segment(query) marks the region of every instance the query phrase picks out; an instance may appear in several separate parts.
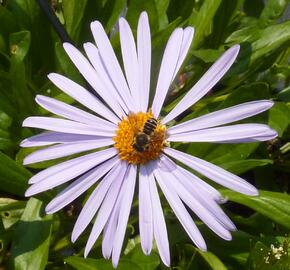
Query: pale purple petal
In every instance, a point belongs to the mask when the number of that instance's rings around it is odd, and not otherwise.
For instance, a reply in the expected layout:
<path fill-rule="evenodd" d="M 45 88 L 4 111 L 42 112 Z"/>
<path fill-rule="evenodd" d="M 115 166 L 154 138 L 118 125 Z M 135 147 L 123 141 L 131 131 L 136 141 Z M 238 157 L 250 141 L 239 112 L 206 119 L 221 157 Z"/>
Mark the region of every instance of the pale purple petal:
<path fill-rule="evenodd" d="M 202 77 L 188 92 L 182 99 L 168 115 L 163 119 L 162 118 L 162 123 L 165 124 L 173 119 L 183 112 L 195 103 L 207 93 L 223 76 L 233 64 L 238 54 L 240 46 L 236 45 L 226 51 L 211 67 Z"/>
<path fill-rule="evenodd" d="M 86 172 L 96 166 L 112 157 L 117 154 L 115 148 L 112 148 L 104 150 L 98 152 L 85 155 L 53 166 L 40 172 L 32 177 L 29 181 L 29 183 L 35 183 L 26 190 L 25 196 L 30 196 L 44 191 L 60 185 L 71 180 L 76 177 Z"/>
<path fill-rule="evenodd" d="M 124 113 L 114 96 L 106 89 L 104 89 L 102 84 L 100 83 L 101 79 L 99 75 L 91 65 L 88 60 L 84 57 L 82 53 L 71 44 L 67 43 L 64 43 L 63 46 L 66 52 L 74 64 L 86 80 L 94 89 L 105 101 L 111 108 L 119 117 L 122 117 Z"/>
<path fill-rule="evenodd" d="M 212 198 L 213 200 L 220 201 L 222 200 L 222 197 L 220 193 L 214 188 L 193 174 L 179 166 L 172 160 L 168 158 L 167 159 L 163 154 L 163 157 L 158 164 L 158 168 L 166 172 L 173 173 L 178 173 L 179 171 L 184 175 L 179 177 L 183 179 L 184 179 L 184 177 L 188 178 L 189 180 L 196 189 L 203 193 L 208 197 Z M 162 161 L 166 158 L 166 164 Z"/>
<path fill-rule="evenodd" d="M 183 32 L 182 28 L 176 28 L 170 37 L 166 46 L 163 56 L 157 83 L 156 90 L 152 105 L 152 110 L 154 117 L 158 118 L 166 96 L 170 85 L 174 78 L 174 74 L 178 60 L 179 55 L 182 42 Z"/>
<path fill-rule="evenodd" d="M 129 111 L 128 107 L 123 100 L 122 97 L 115 86 L 111 80 L 111 79 L 105 68 L 102 60 L 99 51 L 95 45 L 89 42 L 88 42 L 84 44 L 84 49 L 88 57 L 94 68 L 99 76 L 99 83 L 103 86 L 101 87 L 107 90 L 110 94 L 111 96 L 115 97 L 122 108 L 127 115 Z"/>
<path fill-rule="evenodd" d="M 108 160 L 103 163 L 90 171 L 86 173 L 72 183 L 67 187 L 52 200 L 46 207 L 46 213 L 49 214 L 55 213 L 76 199 L 93 185 L 111 169 L 119 160 L 118 156 Z"/>
<path fill-rule="evenodd" d="M 27 156 L 25 158 L 23 162 L 24 165 L 30 164 L 58 158 L 67 156 L 78 153 L 95 149 L 102 147 L 108 146 L 114 144 L 114 141 L 110 138 L 104 138 L 106 139 L 101 139 L 85 141 L 68 143 L 64 144 L 56 145 L 42 149 L 38 150 Z"/>
<path fill-rule="evenodd" d="M 130 211 L 133 198 L 136 180 L 137 167 L 133 165 L 131 165 L 128 169 L 128 173 L 126 177 L 124 185 L 126 185 L 125 194 L 122 199 L 121 205 L 120 206 L 120 210 L 116 232 L 113 244 L 112 258 L 112 262 L 114 267 L 117 267 L 120 256 L 123 243 Z"/>
<path fill-rule="evenodd" d="M 152 172 L 156 166 L 156 162 L 152 162 L 145 165 L 147 171 L 150 189 L 151 203 L 152 207 L 153 219 L 153 231 L 156 244 L 161 258 L 164 264 L 169 267 L 170 265 L 170 255 L 168 238 L 166 225 L 161 204 L 160 201 L 158 192 L 155 180 Z"/>
<path fill-rule="evenodd" d="M 180 51 L 177 64 L 174 73 L 173 78 L 175 78 L 179 70 L 185 59 L 191 44 L 194 34 L 194 28 L 192 27 L 186 27 L 183 32 L 183 37 Z"/>
<path fill-rule="evenodd" d="M 208 162 L 176 150 L 171 148 L 165 148 L 164 151 L 165 153 L 183 163 L 187 166 L 191 168 L 205 176 L 221 185 L 238 192 L 248 195 L 253 196 L 257 196 L 258 192 L 256 188 L 252 185 L 243 179 L 215 165 Z"/>
<path fill-rule="evenodd" d="M 113 181 L 114 180 L 115 180 L 111 185 L 110 189 L 106 195 L 95 220 L 93 228 L 91 232 L 85 248 L 84 256 L 87 257 L 88 254 L 99 237 L 111 214 L 115 203 L 117 199 L 121 184 L 122 184 L 124 176 L 126 172 L 127 166 L 125 165 L 120 175 L 120 179 L 115 173 Z M 91 213 L 87 213 L 89 214 L 89 218 L 93 218 L 92 217 L 91 215 L 96 213 L 96 210 L 93 210 L 95 207 L 92 203 L 91 208 L 93 212 Z M 99 198 L 94 197 L 98 200 L 104 197 L 100 194 L 98 194 Z M 96 201 L 97 205 L 96 206 L 98 210 L 99 205 L 99 201 Z M 86 223 L 85 226 L 87 225 Z"/>
<path fill-rule="evenodd" d="M 174 189 L 170 183 L 175 180 L 174 174 L 166 173 L 158 168 L 154 170 L 154 175 L 169 204 L 172 209 L 187 233 L 191 239 L 196 245 L 200 249 L 205 251 L 207 248 L 204 240 L 202 236 L 194 222 Z"/>
<path fill-rule="evenodd" d="M 277 137 L 278 135 L 278 133 L 274 130 L 271 129 L 268 134 L 267 136 L 258 136 L 250 138 L 244 138 L 246 139 L 240 138 L 242 139 L 235 139 L 222 141 L 219 143 L 225 143 L 223 144 L 230 143 L 230 144 L 237 143 L 241 143 L 258 142 L 271 140 Z"/>
<path fill-rule="evenodd" d="M 187 233 L 195 244 L 202 250 L 206 250 L 206 245 L 202 236 L 180 199 L 188 206 L 206 225 L 218 235 L 222 238 L 226 240 L 231 240 L 231 236 L 230 232 L 221 225 L 215 218 L 193 195 L 188 192 L 185 188 L 176 178 L 175 173 L 169 173 L 159 169 L 154 171 L 154 174 L 163 192 L 171 207 L 180 221 Z"/>
<path fill-rule="evenodd" d="M 128 107 L 130 111 L 135 111 L 135 105 L 131 95 L 127 84 L 122 71 L 110 42 L 104 29 L 100 22 L 95 21 L 91 23 L 91 30 L 98 48 L 105 67 L 111 79 L 114 83 L 119 93 Z"/>
<path fill-rule="evenodd" d="M 40 134 L 32 136 L 23 140 L 20 144 L 21 147 L 33 147 L 44 146 L 53 144 L 58 143 L 63 143 L 78 142 L 85 141 L 101 139 L 100 140 L 106 139 L 106 137 L 102 137 L 89 135 L 69 134 L 70 133 L 49 132 L 45 132 Z"/>
<path fill-rule="evenodd" d="M 212 142 L 221 143 L 225 142 L 230 143 L 231 141 L 236 142 L 240 140 L 244 142 L 248 142 L 264 140 L 264 139 L 268 140 L 277 137 L 277 132 L 266 125 L 262 124 L 236 124 L 238 125 L 233 125 L 221 127 L 217 127 L 199 130 L 183 133 L 174 134 L 169 136 L 167 140 L 169 141 L 182 142 Z"/>
<path fill-rule="evenodd" d="M 181 190 L 185 189 L 190 196 L 194 197 L 195 200 L 198 200 L 198 203 L 213 215 L 226 229 L 231 230 L 236 230 L 236 228 L 232 221 L 230 220 L 218 205 L 212 195 L 212 190 L 219 194 L 219 203 L 222 198 L 218 191 L 217 191 L 206 183 L 195 176 L 186 170 L 179 166 L 173 171 L 168 172 L 168 170 L 163 170 L 162 166 L 159 168 L 166 173 L 172 174 L 176 177 L 174 183 L 177 181 L 184 186 L 181 189 L 178 184 L 175 188 L 179 196 L 182 200 L 182 192 Z M 162 155 L 160 164 L 162 162 L 164 162 L 166 166 L 168 163 L 169 167 L 172 161 L 164 155 Z M 203 183 L 203 185 L 200 184 Z"/>
<path fill-rule="evenodd" d="M 139 18 L 137 32 L 137 46 L 139 78 L 139 85 L 138 89 L 140 98 L 139 97 L 139 102 L 141 106 L 141 111 L 146 112 L 148 109 L 149 96 L 150 88 L 150 83 L 151 61 L 151 38 L 149 22 L 148 17 L 146 12 L 142 12 Z"/>
<path fill-rule="evenodd" d="M 138 88 L 140 84 L 139 82 L 138 63 L 136 47 L 133 34 L 130 27 L 128 23 L 122 16 L 119 20 L 119 25 L 120 37 L 122 56 L 124 65 L 124 69 L 126 74 L 127 80 L 131 93 L 132 97 L 135 102 L 135 104 L 137 111 L 141 111 L 140 102 L 141 94 Z M 144 97 L 144 93 L 142 93 L 142 98 Z"/>
<path fill-rule="evenodd" d="M 52 73 L 48 75 L 48 77 L 53 83 L 65 93 L 73 98 L 81 104 L 85 106 L 96 113 L 105 118 L 116 124 L 119 122 L 119 118 L 109 109 L 98 99 L 84 88 L 78 84 L 67 78 L 59 74 L 53 73 Z"/>
<path fill-rule="evenodd" d="M 51 112 L 55 114 L 74 121 L 80 122 L 85 124 L 96 125 L 96 126 L 101 125 L 103 129 L 113 130 L 117 130 L 117 125 L 114 124 L 108 121 L 91 114 L 72 106 L 65 103 L 52 98 L 40 95 L 36 95 L 36 102 L 42 107 Z"/>
<path fill-rule="evenodd" d="M 152 247 L 153 235 L 153 226 L 152 207 L 151 202 L 150 191 L 149 180 L 146 168 L 144 166 L 140 166 L 139 181 L 139 229 L 140 233 L 141 245 L 143 252 L 147 255 L 149 255 L 151 251 Z"/>
<path fill-rule="evenodd" d="M 113 248 L 113 244 L 116 232 L 118 217 L 120 213 L 120 203 L 124 193 L 124 188 L 122 189 L 121 187 L 121 190 L 119 194 L 116 202 L 112 211 L 109 219 L 104 229 L 103 234 L 102 249 L 102 253 L 104 258 L 109 259 L 111 255 Z"/>
<path fill-rule="evenodd" d="M 101 205 L 101 210 L 106 207 L 103 205 L 110 203 L 106 208 L 109 211 L 106 211 L 107 217 L 101 220 L 101 223 L 103 223 L 101 230 L 106 223 L 109 216 L 115 203 L 119 189 L 125 173 L 127 167 L 124 163 L 119 161 L 117 165 L 115 166 L 111 170 L 100 183 L 95 189 L 90 196 L 79 215 L 74 227 L 72 234 L 72 242 L 75 242 L 91 221 L 97 212 Z M 91 240 L 93 245 L 97 238 L 95 226 L 100 224 L 96 219 L 95 224 L 87 245 L 88 245 Z M 91 236 L 95 239 L 92 240 Z M 98 216 L 101 216 L 99 212 Z M 103 200 L 105 202 L 102 204 Z"/>
<path fill-rule="evenodd" d="M 23 122 L 23 127 L 31 127 L 40 129 L 44 129 L 52 131 L 67 133 L 77 134 L 84 135 L 93 135 L 98 136 L 111 137 L 115 136 L 115 131 L 113 130 L 105 130 L 99 125 L 96 127 L 92 126 L 94 125 L 89 125 L 76 122 L 69 120 L 62 119 L 58 118 L 46 117 L 40 117 L 34 116 L 36 117 L 30 117 L 26 118 Z"/>
<path fill-rule="evenodd" d="M 192 181 L 192 178 L 189 178 L 187 173 L 186 175 L 181 169 L 183 176 L 177 177 L 177 178 L 180 183 L 184 185 L 184 186 L 190 193 L 194 194 L 195 198 L 210 211 L 223 226 L 229 230 L 233 231 L 237 230 L 234 224 L 222 210 L 216 202 L 218 200 L 216 200 L 209 195 L 209 193 L 204 191 L 200 186 L 196 185 L 196 183 Z M 222 201 L 221 197 L 218 201 L 218 203 Z M 190 172 L 186 172 L 189 173 L 190 175 Z"/>
<path fill-rule="evenodd" d="M 178 166 L 179 170 L 180 169 L 187 179 L 189 179 L 193 186 L 207 197 L 211 197 L 213 200 L 217 201 L 221 201 L 222 199 L 222 195 L 214 188 L 199 178 L 195 175 L 184 169 Z"/>
<path fill-rule="evenodd" d="M 196 118 L 174 126 L 168 129 L 168 133 L 172 135 L 179 133 L 189 132 L 206 128 L 218 126 L 230 123 L 244 119 L 255 115 L 265 111 L 269 109 L 273 106 L 273 102 L 269 100 L 262 100 L 258 101 L 254 101 L 241 104 L 224 109 L 204 115 Z"/>

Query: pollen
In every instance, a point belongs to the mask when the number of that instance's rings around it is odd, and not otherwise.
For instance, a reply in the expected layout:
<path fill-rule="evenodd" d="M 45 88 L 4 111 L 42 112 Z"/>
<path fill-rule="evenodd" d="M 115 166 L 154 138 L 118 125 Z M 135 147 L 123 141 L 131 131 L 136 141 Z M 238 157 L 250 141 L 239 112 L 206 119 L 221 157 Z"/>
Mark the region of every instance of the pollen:
<path fill-rule="evenodd" d="M 146 113 L 141 112 L 128 114 L 127 118 L 123 118 L 118 125 L 118 128 L 116 132 L 116 135 L 113 139 L 115 143 L 114 147 L 118 150 L 120 159 L 126 161 L 131 164 L 144 164 L 151 160 L 157 159 L 165 146 L 166 146 L 166 130 L 165 126 L 161 124 L 157 118 L 157 126 L 149 137 L 149 141 L 147 146 L 145 150 L 141 152 L 136 150 L 133 146 L 136 141 L 136 135 L 143 132 L 144 126 L 148 119 L 153 118 L 153 114 L 150 111 Z"/>

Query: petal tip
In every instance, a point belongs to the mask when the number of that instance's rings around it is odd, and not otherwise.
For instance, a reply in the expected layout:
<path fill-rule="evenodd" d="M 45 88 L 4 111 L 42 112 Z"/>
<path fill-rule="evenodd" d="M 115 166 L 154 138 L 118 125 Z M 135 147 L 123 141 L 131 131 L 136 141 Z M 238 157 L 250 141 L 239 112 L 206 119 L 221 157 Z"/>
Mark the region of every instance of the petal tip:
<path fill-rule="evenodd" d="M 28 140 L 29 139 L 25 139 L 21 141 L 19 145 L 21 147 L 26 147 Z"/>
<path fill-rule="evenodd" d="M 140 18 L 144 19 L 148 19 L 148 15 L 146 11 L 142 11 L 140 15 Z"/>
<path fill-rule="evenodd" d="M 271 130 L 273 135 L 272 136 L 273 138 L 271 139 L 273 139 L 279 136 L 278 132 L 276 130 L 272 129 Z"/>
<path fill-rule="evenodd" d="M 234 50 L 238 53 L 240 49 L 240 45 L 239 44 L 235 44 L 237 45 L 232 46 L 233 50 Z"/>
<path fill-rule="evenodd" d="M 76 242 L 77 238 L 77 237 L 74 232 L 73 230 L 71 237 L 71 242 L 74 243 Z"/>
<path fill-rule="evenodd" d="M 259 192 L 258 189 L 256 189 L 253 185 L 252 188 L 248 191 L 246 195 L 253 196 L 259 196 Z"/>
<path fill-rule="evenodd" d="M 142 246 L 143 253 L 147 256 L 149 256 L 151 252 L 151 247 L 145 247 L 143 248 Z"/>
<path fill-rule="evenodd" d="M 49 209 L 51 208 L 47 206 L 45 209 L 46 214 L 50 215 L 48 214 L 54 214 L 55 212 L 51 209 Z"/>
<path fill-rule="evenodd" d="M 24 166 L 29 164 L 33 162 L 30 162 L 30 161 L 29 157 L 25 157 L 27 158 L 24 158 L 23 163 Z"/>
<path fill-rule="evenodd" d="M 125 24 L 126 23 L 126 19 L 124 17 L 120 17 L 119 20 L 119 26 L 121 24 Z"/>
<path fill-rule="evenodd" d="M 22 127 L 27 127 L 30 117 L 29 117 L 25 119 L 22 123 Z"/>
<path fill-rule="evenodd" d="M 74 46 L 72 44 L 68 42 L 64 42 L 63 45 L 63 47 L 65 50 L 70 48 Z"/>
<path fill-rule="evenodd" d="M 117 268 L 118 264 L 118 260 L 117 262 L 113 261 L 112 262 L 113 268 Z"/>
<path fill-rule="evenodd" d="M 28 188 L 25 193 L 24 196 L 26 197 L 30 197 L 35 194 L 32 192 L 31 193 L 31 189 L 29 188 Z"/>
<path fill-rule="evenodd" d="M 58 78 L 59 78 L 60 75 L 57 73 L 51 72 L 53 73 L 49 73 L 47 76 L 50 81 L 52 81 Z"/>
<path fill-rule="evenodd" d="M 268 103 L 270 107 L 268 108 L 271 108 L 275 103 L 275 102 L 271 100 L 267 100 Z"/>
<path fill-rule="evenodd" d="M 87 258 L 90 251 L 91 250 L 86 249 L 88 248 L 86 246 L 84 253 L 84 258 Z"/>
<path fill-rule="evenodd" d="M 204 252 L 207 252 L 207 248 L 206 244 L 202 245 L 199 245 L 198 248 L 199 249 Z"/>
<path fill-rule="evenodd" d="M 99 28 L 101 26 L 102 27 L 101 23 L 100 22 L 96 20 L 96 21 L 91 22 L 90 26 L 92 31 L 93 31 L 93 29 Z"/>

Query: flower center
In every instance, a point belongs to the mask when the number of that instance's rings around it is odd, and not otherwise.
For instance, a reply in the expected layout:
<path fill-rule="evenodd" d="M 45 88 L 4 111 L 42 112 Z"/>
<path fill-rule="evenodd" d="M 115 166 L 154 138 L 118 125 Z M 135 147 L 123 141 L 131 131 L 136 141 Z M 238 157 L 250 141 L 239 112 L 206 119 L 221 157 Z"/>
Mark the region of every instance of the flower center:
<path fill-rule="evenodd" d="M 141 112 L 129 114 L 127 118 L 123 118 L 121 122 L 118 124 L 118 128 L 116 132 L 116 135 L 113 139 L 115 143 L 115 147 L 119 152 L 120 159 L 125 160 L 131 164 L 144 164 L 151 160 L 158 158 L 161 152 L 166 144 L 166 130 L 165 126 L 161 124 L 159 120 L 154 118 L 152 112 L 148 111 L 150 112 L 145 113 Z"/>

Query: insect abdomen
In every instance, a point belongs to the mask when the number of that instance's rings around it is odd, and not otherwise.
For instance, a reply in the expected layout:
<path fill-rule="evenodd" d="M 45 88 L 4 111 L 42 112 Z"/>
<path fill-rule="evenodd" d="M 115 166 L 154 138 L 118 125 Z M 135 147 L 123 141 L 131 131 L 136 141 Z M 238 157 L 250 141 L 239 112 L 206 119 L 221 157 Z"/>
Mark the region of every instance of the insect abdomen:
<path fill-rule="evenodd" d="M 157 120 L 155 118 L 152 118 L 148 119 L 144 126 L 143 131 L 145 134 L 150 135 L 153 133 L 157 126 Z"/>

